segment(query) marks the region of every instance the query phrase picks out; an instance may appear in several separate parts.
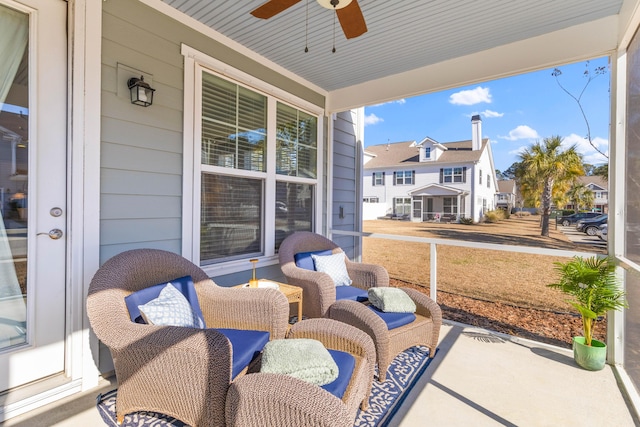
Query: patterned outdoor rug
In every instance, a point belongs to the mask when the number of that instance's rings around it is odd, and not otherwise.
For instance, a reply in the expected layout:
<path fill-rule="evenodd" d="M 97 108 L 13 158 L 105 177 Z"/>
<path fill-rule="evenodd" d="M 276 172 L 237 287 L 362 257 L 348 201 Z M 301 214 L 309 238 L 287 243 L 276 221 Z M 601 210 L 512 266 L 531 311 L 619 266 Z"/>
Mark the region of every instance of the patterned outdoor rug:
<path fill-rule="evenodd" d="M 369 409 L 365 412 L 359 411 L 355 420 L 354 427 L 383 427 L 387 426 L 417 381 L 424 372 L 431 361 L 428 357 L 428 349 L 424 347 L 413 347 L 396 356 L 389 369 L 385 383 L 374 381 L 371 395 L 369 401 Z M 127 415 L 120 426 L 115 422 L 115 408 L 117 389 L 97 396 L 97 408 L 106 425 L 116 427 L 186 427 L 186 425 L 180 421 L 162 414 L 151 412 L 139 412 Z"/>

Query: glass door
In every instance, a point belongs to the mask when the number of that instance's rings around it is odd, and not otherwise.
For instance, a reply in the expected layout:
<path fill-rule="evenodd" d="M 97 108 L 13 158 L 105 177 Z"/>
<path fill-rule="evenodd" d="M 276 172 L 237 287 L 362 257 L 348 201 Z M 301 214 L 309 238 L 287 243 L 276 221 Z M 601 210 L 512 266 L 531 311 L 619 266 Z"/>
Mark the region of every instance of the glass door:
<path fill-rule="evenodd" d="M 66 286 L 66 114 L 67 110 L 66 67 L 66 3 L 62 1 L 40 0 L 0 0 L 0 302 L 0 392 L 64 371 Z"/>

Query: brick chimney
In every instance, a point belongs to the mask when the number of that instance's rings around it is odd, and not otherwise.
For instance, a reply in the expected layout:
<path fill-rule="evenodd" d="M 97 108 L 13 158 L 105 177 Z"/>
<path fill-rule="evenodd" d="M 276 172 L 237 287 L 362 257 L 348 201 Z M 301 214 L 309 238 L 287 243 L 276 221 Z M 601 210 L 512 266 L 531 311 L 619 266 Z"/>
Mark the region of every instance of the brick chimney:
<path fill-rule="evenodd" d="M 472 127 L 472 150 L 480 150 L 482 146 L 482 121 L 480 115 L 475 115 L 471 117 Z"/>

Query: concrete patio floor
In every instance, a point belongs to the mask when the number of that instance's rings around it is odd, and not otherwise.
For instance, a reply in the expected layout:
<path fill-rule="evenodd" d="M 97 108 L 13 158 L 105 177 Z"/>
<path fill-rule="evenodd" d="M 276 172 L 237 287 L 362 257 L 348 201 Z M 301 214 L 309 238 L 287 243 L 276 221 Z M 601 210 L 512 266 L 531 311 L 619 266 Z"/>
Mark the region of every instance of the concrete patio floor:
<path fill-rule="evenodd" d="M 442 328 L 438 353 L 390 425 L 403 427 L 426 426 L 432 427 L 441 426 L 612 426 L 623 427 L 640 425 L 631 413 L 619 388 L 612 368 L 607 365 L 604 370 L 596 372 L 585 371 L 575 365 L 570 351 L 459 324 L 447 322 Z M 56 426 L 60 427 L 97 426 L 104 425 L 95 407 L 96 394 L 116 388 L 113 382 L 103 381 L 100 388 L 10 420 L 3 424 L 7 427 Z"/>

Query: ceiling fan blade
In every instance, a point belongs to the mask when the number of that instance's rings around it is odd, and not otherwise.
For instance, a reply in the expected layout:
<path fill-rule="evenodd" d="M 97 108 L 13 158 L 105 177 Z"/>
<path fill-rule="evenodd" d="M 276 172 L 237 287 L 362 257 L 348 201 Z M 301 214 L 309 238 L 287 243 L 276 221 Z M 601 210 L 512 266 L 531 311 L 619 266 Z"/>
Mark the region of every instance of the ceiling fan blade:
<path fill-rule="evenodd" d="M 250 12 L 255 17 L 263 19 L 267 19 L 272 17 L 287 9 L 300 1 L 301 0 L 269 0 L 267 2 Z"/>
<path fill-rule="evenodd" d="M 350 4 L 345 7 L 340 9 L 336 9 L 336 11 L 340 24 L 347 39 L 355 38 L 367 32 L 367 27 L 361 10 L 356 0 L 352 0 Z"/>

